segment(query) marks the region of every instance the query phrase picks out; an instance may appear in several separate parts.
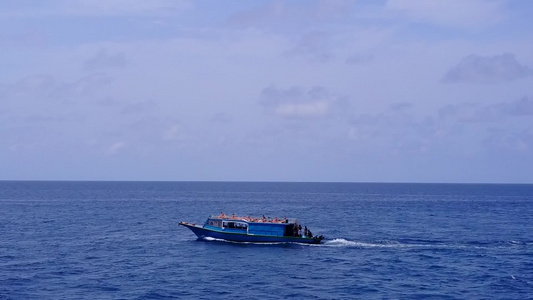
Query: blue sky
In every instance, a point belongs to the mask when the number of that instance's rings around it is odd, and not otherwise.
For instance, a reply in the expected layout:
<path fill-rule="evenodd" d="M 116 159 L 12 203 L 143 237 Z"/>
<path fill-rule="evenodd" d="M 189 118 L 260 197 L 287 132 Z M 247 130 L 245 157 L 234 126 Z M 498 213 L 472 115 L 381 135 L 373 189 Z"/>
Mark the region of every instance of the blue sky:
<path fill-rule="evenodd" d="M 533 2 L 513 0 L 371 1 L 285 1 L 73 0 L 1 1 L 0 7 L 0 180 L 179 180 L 417 182 L 458 182 L 533 183 L 533 26 Z"/>

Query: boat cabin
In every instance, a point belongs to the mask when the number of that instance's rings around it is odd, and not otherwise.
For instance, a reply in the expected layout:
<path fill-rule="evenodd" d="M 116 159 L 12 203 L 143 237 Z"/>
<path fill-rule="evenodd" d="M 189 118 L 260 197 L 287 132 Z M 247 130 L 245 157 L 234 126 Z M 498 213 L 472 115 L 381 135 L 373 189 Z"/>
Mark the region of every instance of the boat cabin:
<path fill-rule="evenodd" d="M 286 223 L 252 222 L 244 220 L 228 219 L 222 219 L 214 217 L 209 217 L 204 225 L 204 228 L 219 231 L 230 233 L 269 236 L 295 236 L 295 228 L 297 221 L 295 220 L 291 222 L 287 221 Z"/>

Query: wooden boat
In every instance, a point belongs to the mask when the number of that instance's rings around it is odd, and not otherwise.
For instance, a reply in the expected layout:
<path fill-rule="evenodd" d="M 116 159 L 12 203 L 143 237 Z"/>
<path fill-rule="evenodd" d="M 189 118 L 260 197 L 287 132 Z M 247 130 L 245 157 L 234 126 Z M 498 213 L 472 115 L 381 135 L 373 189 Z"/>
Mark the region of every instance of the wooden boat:
<path fill-rule="evenodd" d="M 179 224 L 188 228 L 200 239 L 204 239 L 208 237 L 218 239 L 236 242 L 267 243 L 297 243 L 318 244 L 325 238 L 322 236 L 313 236 L 310 230 L 305 227 L 302 231 L 302 227 L 296 219 L 268 219 L 264 217 L 260 219 L 258 218 L 227 216 L 222 214 L 218 216 L 210 216 L 203 225 L 199 225 L 187 222 L 179 222 Z"/>

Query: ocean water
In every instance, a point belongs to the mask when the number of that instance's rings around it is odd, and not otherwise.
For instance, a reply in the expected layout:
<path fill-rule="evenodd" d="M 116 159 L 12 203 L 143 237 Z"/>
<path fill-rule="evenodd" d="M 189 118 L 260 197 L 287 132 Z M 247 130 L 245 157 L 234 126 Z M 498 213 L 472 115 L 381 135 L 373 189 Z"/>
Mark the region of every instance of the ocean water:
<path fill-rule="evenodd" d="M 0 299 L 533 299 L 533 185 L 388 184 L 370 183 L 234 183 L 212 182 L 30 182 L 0 181 Z M 288 217 L 296 217 L 316 234 L 327 237 L 322 245 L 282 244 L 242 244 L 211 240 L 199 240 L 187 229 L 178 225 L 179 221 L 202 223 L 207 216 L 222 212 L 228 214 Z"/>

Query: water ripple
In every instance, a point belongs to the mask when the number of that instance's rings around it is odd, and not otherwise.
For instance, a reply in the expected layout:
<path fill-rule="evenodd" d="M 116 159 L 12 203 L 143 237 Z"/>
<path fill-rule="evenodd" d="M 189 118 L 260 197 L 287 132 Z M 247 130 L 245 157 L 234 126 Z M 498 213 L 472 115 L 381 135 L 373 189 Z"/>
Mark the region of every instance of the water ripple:
<path fill-rule="evenodd" d="M 0 300 L 25 299 L 294 299 L 528 299 L 533 291 L 533 213 L 532 188 L 522 185 L 517 189 L 508 186 L 418 185 L 283 184 L 165 183 L 58 183 L 0 183 Z M 218 240 L 199 240 L 189 231 L 176 225 L 179 220 L 203 223 L 205 216 L 222 211 L 249 214 L 267 214 L 298 217 L 316 233 L 327 237 L 321 245 L 273 243 L 269 244 L 235 243 Z"/>

